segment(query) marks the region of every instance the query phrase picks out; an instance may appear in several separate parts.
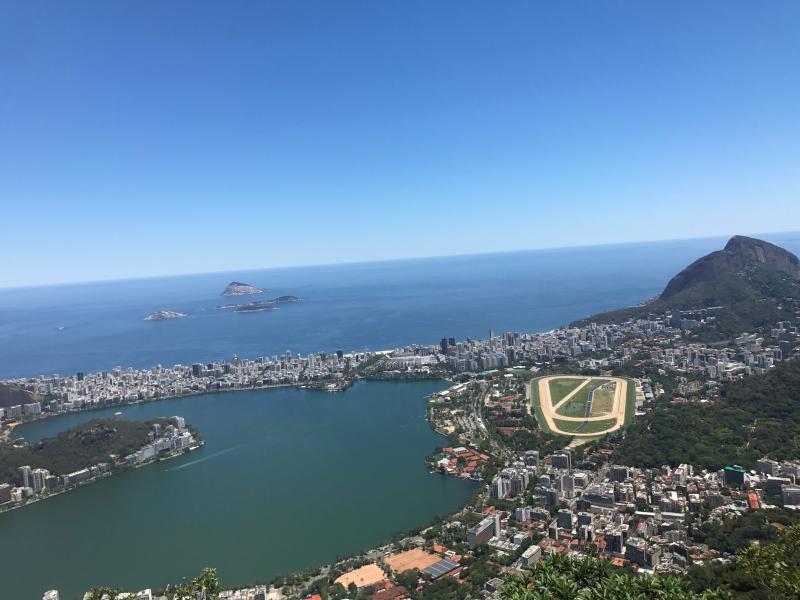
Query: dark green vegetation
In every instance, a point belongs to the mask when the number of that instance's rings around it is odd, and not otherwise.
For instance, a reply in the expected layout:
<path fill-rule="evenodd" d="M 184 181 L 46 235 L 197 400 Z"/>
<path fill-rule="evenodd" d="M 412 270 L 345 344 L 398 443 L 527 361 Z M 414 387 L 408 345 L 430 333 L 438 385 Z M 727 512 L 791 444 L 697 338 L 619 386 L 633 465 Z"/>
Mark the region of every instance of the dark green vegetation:
<path fill-rule="evenodd" d="M 57 475 L 66 474 L 100 462 L 110 462 L 109 454 L 124 456 L 137 450 L 147 443 L 147 435 L 154 423 L 159 423 L 165 428 L 168 424 L 167 419 L 157 419 L 145 421 L 116 421 L 109 419 L 95 419 L 63 432 L 52 438 L 48 438 L 20 447 L 4 444 L 0 445 L 0 481 L 14 483 L 18 475 L 17 468 L 22 465 L 28 465 L 34 468 L 44 468 Z"/>
<path fill-rule="evenodd" d="M 1 408 L 35 402 L 40 400 L 37 395 L 22 389 L 6 384 L 0 383 L 0 408 Z"/>
<path fill-rule="evenodd" d="M 660 297 L 648 304 L 595 315 L 581 322 L 622 322 L 632 318 L 643 318 L 651 314 L 686 312 L 693 317 L 699 316 L 707 319 L 707 323 L 693 333 L 697 338 L 704 341 L 722 340 L 794 317 L 800 290 L 798 259 L 794 255 L 765 242 L 737 236 L 730 241 L 724 251 L 716 252 L 700 259 L 674 277 Z"/>
<path fill-rule="evenodd" d="M 794 525 L 778 532 L 775 543 L 752 545 L 742 548 L 737 552 L 735 561 L 725 564 L 698 565 L 690 569 L 688 578 L 693 590 L 719 589 L 725 592 L 735 600 L 786 600 L 800 598 L 800 525 Z"/>
<path fill-rule="evenodd" d="M 646 577 L 638 577 L 626 571 L 612 567 L 609 561 L 588 557 L 581 559 L 568 558 L 560 555 L 553 555 L 542 560 L 523 575 L 510 577 L 501 589 L 501 598 L 508 600 L 643 600 L 651 599 L 678 600 L 724 599 L 727 595 L 712 588 L 698 593 L 691 590 L 688 581 L 671 576 L 657 575 Z"/>
<path fill-rule="evenodd" d="M 721 552 L 731 554 L 754 543 L 765 543 L 777 541 L 780 528 L 800 523 L 800 512 L 784 509 L 749 510 L 743 513 L 739 517 L 720 520 L 707 520 L 707 515 L 703 515 L 703 523 L 699 526 L 691 525 L 691 538 L 700 543 L 704 543 Z"/>
<path fill-rule="evenodd" d="M 704 317 L 714 316 L 710 321 L 696 332 L 698 338 L 706 341 L 723 340 L 742 333 L 773 325 L 780 320 L 791 320 L 794 316 L 795 299 L 800 297 L 800 284 L 783 274 L 761 267 L 753 267 L 741 273 L 721 275 L 712 281 L 703 282 L 667 298 L 660 298 L 643 306 L 623 309 L 597 315 L 585 320 L 585 322 L 622 322 L 634 318 L 644 318 L 651 314 L 661 314 L 679 311 L 691 312 L 716 307 L 722 308 L 707 311 Z"/>
<path fill-rule="evenodd" d="M 712 404 L 690 404 L 677 407 L 663 401 L 647 415 L 637 419 L 629 429 L 614 458 L 622 464 L 644 467 L 657 467 L 664 464 L 676 465 L 686 462 L 700 468 L 717 469 L 734 463 L 753 468 L 757 459 L 766 456 L 781 460 L 800 456 L 800 360 L 785 361 L 765 375 L 726 384 L 720 389 L 720 399 Z"/>
<path fill-rule="evenodd" d="M 569 439 L 563 436 L 553 434 L 540 428 L 534 418 L 527 411 L 523 412 L 505 411 L 498 409 L 491 411 L 484 409 L 484 415 L 492 427 L 492 431 L 503 444 L 512 450 L 521 451 L 535 449 L 548 453 L 558 450 L 568 443 Z M 483 451 L 489 448 L 482 448 Z"/>

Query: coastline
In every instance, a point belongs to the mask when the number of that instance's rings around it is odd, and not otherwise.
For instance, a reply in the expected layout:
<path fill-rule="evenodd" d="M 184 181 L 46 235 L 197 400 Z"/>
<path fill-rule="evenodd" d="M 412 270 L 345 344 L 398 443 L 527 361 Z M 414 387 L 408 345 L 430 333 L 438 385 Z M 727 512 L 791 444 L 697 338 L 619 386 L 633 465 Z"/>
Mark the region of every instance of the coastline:
<path fill-rule="evenodd" d="M 420 387 L 415 382 L 408 386 L 393 385 L 400 382 L 361 381 L 357 387 L 360 400 L 356 405 L 365 409 L 372 404 L 391 406 L 390 414 L 402 413 L 410 416 L 402 419 L 418 432 L 413 438 L 427 440 L 421 444 L 413 444 L 406 437 L 407 432 L 393 431 L 393 437 L 400 438 L 400 444 L 406 447 L 404 454 L 404 472 L 411 471 L 414 475 L 412 481 L 423 479 L 429 482 L 419 489 L 429 489 L 436 494 L 441 487 L 436 479 L 431 479 L 423 460 L 425 455 L 436 446 L 445 444 L 444 438 L 430 429 L 430 423 L 423 425 L 419 420 L 424 414 L 428 395 L 446 388 L 449 382 L 442 380 L 429 380 Z M 245 585 L 250 582 L 282 577 L 312 568 L 316 565 L 334 564 L 341 557 L 362 552 L 397 539 L 399 533 L 424 526 L 439 516 L 462 508 L 464 500 L 470 496 L 475 486 L 470 484 L 448 482 L 450 502 L 444 505 L 439 502 L 425 503 L 430 508 L 418 511 L 419 519 L 412 518 L 390 519 L 386 520 L 378 535 L 358 536 L 346 543 L 329 543 L 324 555 L 316 553 L 307 560 L 292 560 L 293 565 L 286 569 L 277 564 L 273 568 L 237 570 L 226 579 L 227 587 Z M 229 443 L 219 444 L 219 430 L 204 432 L 207 444 L 203 452 L 198 452 L 174 463 L 178 466 L 207 456 L 220 448 L 229 447 Z M 210 394 L 204 402 L 203 414 L 213 421 L 215 408 L 221 413 L 230 409 L 231 405 L 227 398 Z M 319 394 L 304 394 L 303 403 L 309 402 L 309 406 L 327 405 L 331 411 L 339 412 L 340 398 L 332 398 Z M 240 395 L 250 397 L 248 405 L 281 405 L 271 402 L 271 391 L 243 390 L 251 393 Z M 148 570 L 143 573 L 142 586 L 162 585 L 169 581 L 160 570 Z M 152 404 L 142 415 L 141 419 L 153 417 L 154 411 L 182 414 L 176 406 L 162 407 Z M 276 392 L 287 402 L 302 397 L 294 390 L 285 390 Z M 133 483 L 126 485 L 124 489 L 137 493 L 139 478 L 128 477 L 122 480 L 134 479 Z M 77 496 L 76 501 L 80 503 L 95 497 L 95 490 Z M 5 524 L 26 522 L 21 513 L 5 520 Z M 175 480 L 194 472 L 194 468 L 177 474 L 170 474 L 163 476 Z M 46 425 L 49 437 L 63 422 Z M 152 468 L 145 479 L 151 479 L 154 473 L 158 475 L 163 468 Z M 191 404 L 195 400 L 175 398 L 183 407 Z M 46 512 L 40 507 L 40 511 L 33 511 L 31 517 L 37 519 Z M 102 486 L 97 495 L 104 496 L 111 486 Z M 114 413 L 114 408 L 104 411 L 103 417 Z M 392 427 L 395 420 L 385 421 L 387 428 Z M 56 503 L 52 509 L 58 512 L 62 503 Z M 141 418 L 132 414 L 125 418 L 132 419 Z M 71 423 L 76 419 L 72 416 L 66 419 Z M 391 398 L 404 401 L 392 403 Z M 46 513 L 50 514 L 51 509 L 48 505 Z M 408 481 L 404 476 L 398 481 Z M 74 594 L 74 584 L 69 592 Z M 356 545 L 352 542 L 360 541 L 364 542 Z M 94 578 L 89 578 L 87 582 L 92 583 Z M 377 409 L 384 415 L 384 409 Z M 197 422 L 197 426 L 203 428 L 201 423 Z M 168 471 L 175 467 L 167 466 Z M 147 572 L 154 576 L 148 578 Z M 400 526 L 393 527 L 393 522 Z M 187 419 L 193 418 L 187 414 Z"/>
<path fill-rule="evenodd" d="M 449 372 L 463 372 L 459 364 L 447 360 L 447 349 L 449 345 L 445 340 L 443 354 L 447 362 L 443 363 L 436 346 L 408 348 L 400 348 L 393 351 L 382 351 L 378 353 L 365 353 L 366 358 L 389 356 L 386 362 L 376 361 L 370 362 L 369 366 L 376 367 L 373 372 L 365 377 L 364 373 L 348 364 L 330 376 L 317 377 L 311 360 L 302 370 L 298 368 L 294 376 L 301 378 L 292 383 L 272 383 L 265 385 L 254 385 L 246 387 L 228 387 L 216 389 L 197 389 L 188 392 L 126 402 L 106 404 L 59 413 L 51 413 L 30 420 L 32 421 L 57 415 L 138 404 L 229 391 L 253 391 L 273 388 L 292 387 L 299 389 L 311 389 L 322 390 L 334 388 L 341 389 L 352 384 L 362 378 L 386 381 L 401 381 L 411 379 L 434 379 L 434 377 L 416 376 L 408 377 L 412 369 L 403 365 L 412 365 L 420 369 L 417 373 L 423 373 L 435 369 L 445 369 Z M 467 435 L 462 435 L 458 445 L 472 446 L 478 444 L 483 447 L 483 441 L 489 442 L 486 454 L 492 458 L 476 479 L 456 476 L 457 479 L 466 479 L 474 483 L 474 493 L 445 516 L 452 519 L 466 510 L 472 510 L 487 497 L 487 477 L 491 478 L 499 460 L 513 458 L 514 446 L 506 443 L 506 440 L 493 429 L 489 430 L 486 425 L 492 422 L 491 415 L 481 414 L 489 396 L 492 381 L 502 384 L 503 375 L 497 375 L 513 365 L 504 362 L 498 364 L 496 359 L 494 363 L 490 362 L 477 362 L 479 367 L 469 366 L 469 375 L 480 382 L 479 388 L 471 388 L 462 400 L 468 419 L 473 421 L 471 428 L 466 428 Z M 497 357 L 491 353 L 497 352 L 501 344 L 505 344 L 505 337 L 490 335 L 489 340 L 468 340 L 464 345 L 467 350 L 479 345 L 491 360 Z M 374 554 L 374 548 L 386 544 L 385 540 L 374 545 L 365 546 L 362 550 L 349 554 L 349 558 L 339 558 L 331 562 L 316 563 L 341 568 L 349 561 L 364 559 Z M 565 332 L 569 325 L 540 334 L 503 334 L 521 338 L 524 343 L 532 338 L 539 342 L 542 337 L 561 338 L 575 334 L 575 332 Z M 443 426 L 448 422 L 436 422 L 436 415 L 429 410 L 431 395 L 429 395 L 425 415 L 429 428 L 441 437 L 450 438 L 452 434 Z M 435 517 L 404 533 L 391 536 L 388 541 L 402 539 L 426 529 L 439 521 L 442 517 Z M 627 339 L 630 333 L 624 326 L 608 325 L 607 328 L 620 337 L 612 338 L 616 341 Z M 545 340 L 545 344 L 549 342 L 555 347 L 556 356 L 563 354 L 563 348 L 559 347 L 561 339 Z M 307 566 L 303 569 L 291 571 L 296 575 L 292 578 L 304 577 L 311 567 Z M 611 350 L 606 340 L 598 347 L 590 345 L 589 350 Z M 261 367 L 259 362 L 257 371 L 262 380 L 268 377 L 268 370 Z M 451 477 L 453 473 L 448 468 L 448 473 L 433 469 L 428 473 Z M 626 406 L 626 413 L 623 426 L 629 425 L 629 417 L 627 413 L 633 411 L 633 406 Z M 432 354 L 436 357 L 436 367 L 430 361 L 423 358 Z M 286 575 L 276 575 L 270 581 L 286 580 Z M 516 364 L 532 364 L 524 361 L 530 359 L 523 355 L 523 361 Z M 209 363 L 208 372 L 218 367 Z M 507 344 L 517 346 L 517 340 L 515 339 Z M 590 354 L 586 360 L 591 362 L 595 360 Z M 655 319 L 667 319 L 666 314 Z M 665 326 L 665 331 L 669 334 L 670 328 Z M 444 377 L 435 377 L 444 381 L 448 380 Z M 430 461 L 426 461 L 426 466 L 431 465 Z M 410 350 L 420 349 L 419 353 Z M 275 361 L 283 364 L 283 358 L 279 361 Z M 504 377 L 513 377 L 507 373 Z M 635 329 L 635 324 L 628 329 Z M 459 353 L 462 346 L 459 342 Z M 459 433 L 464 434 L 464 428 Z M 296 588 L 296 583 L 290 585 Z M 339 353 L 339 360 L 343 356 Z M 318 360 L 314 356 L 314 363 Z M 471 360 L 473 365 L 477 361 Z M 530 381 L 526 386 L 530 388 Z M 179 369 L 186 370 L 185 366 Z M 203 365 L 199 365 L 202 371 Z M 241 587 L 237 582 L 236 586 Z"/>
<path fill-rule="evenodd" d="M 330 378 L 300 383 L 287 383 L 269 384 L 245 387 L 196 390 L 190 392 L 136 400 L 132 401 L 86 406 L 79 409 L 62 412 L 43 412 L 34 417 L 23 420 L 6 422 L 0 428 L 0 441 L 10 441 L 10 435 L 14 428 L 35 422 L 59 416 L 117 407 L 122 407 L 203 395 L 208 394 L 286 388 L 292 387 L 301 390 L 306 390 L 328 392 L 343 392 L 360 380 L 393 381 L 416 381 L 436 379 L 447 381 L 452 381 L 444 376 L 425 377 L 413 375 L 400 377 L 366 376 L 355 375 L 346 378 L 342 381 L 331 381 Z M 393 350 L 372 351 L 373 355 L 385 357 L 391 354 Z"/>
<path fill-rule="evenodd" d="M 321 391 L 331 391 L 323 388 L 293 384 L 275 384 L 271 385 L 232 389 L 207 390 L 120 404 L 97 406 L 61 413 L 45 413 L 33 419 L 8 423 L 1 433 L 8 438 L 14 429 L 36 422 L 79 413 L 89 413 L 113 408 L 138 405 L 227 392 L 244 392 L 286 388 L 294 388 L 298 390 Z M 137 469 L 157 462 L 169 460 L 201 448 L 205 446 L 206 441 L 201 437 L 194 446 L 165 456 L 156 456 L 144 462 L 112 470 L 52 493 L 36 496 L 29 500 L 0 507 L 1 514 L 25 507 L 74 490 L 132 469 Z M 440 381 L 444 384 L 451 383 L 448 379 L 435 377 L 431 378 L 420 377 L 412 378 L 361 378 L 355 377 L 344 386 L 333 390 L 343 392 L 359 381 L 378 381 L 396 383 L 409 383 L 413 381 Z M 437 429 L 429 415 L 427 403 L 430 397 L 426 397 L 425 419 L 432 431 L 446 440 L 447 434 Z M 448 476 L 436 470 L 430 473 L 444 476 Z M 467 479 L 472 482 L 479 483 L 474 479 Z M 456 512 L 463 510 L 463 504 Z"/>
<path fill-rule="evenodd" d="M 12 438 L 11 434 L 15 428 L 23 424 L 23 422 L 15 421 L 14 422 L 6 423 L 4 427 L 0 431 L 0 442 L 11 442 Z"/>
<path fill-rule="evenodd" d="M 82 487 L 119 475 L 127 471 L 141 468 L 159 462 L 170 460 L 202 448 L 205 444 L 205 440 L 200 437 L 193 446 L 163 455 L 156 455 L 144 462 L 117 467 L 116 466 L 109 471 L 103 472 L 91 478 L 84 480 L 50 493 L 38 495 L 19 503 L 8 503 L 5 505 L 0 505 L 0 514 L 6 513 L 32 505 L 75 490 Z M 196 432 L 199 438 L 199 432 Z"/>
<path fill-rule="evenodd" d="M 435 516 L 404 532 L 387 537 L 376 544 L 367 545 L 360 550 L 334 560 L 317 562 L 317 565 L 340 565 L 343 560 L 358 559 L 370 554 L 375 548 L 401 540 L 425 530 L 443 519 L 452 519 L 473 508 L 487 493 L 486 478 L 493 476 L 496 467 L 495 462 L 509 454 L 510 449 L 501 439 L 497 439 L 488 432 L 485 424 L 478 418 L 477 426 L 483 429 L 479 433 L 491 444 L 491 459 L 485 470 L 482 470 L 480 479 L 460 477 L 434 469 L 430 469 L 429 454 L 424 457 L 423 464 L 430 475 L 466 480 L 470 482 L 471 493 L 465 500 L 443 515 Z M 270 384 L 262 386 L 194 390 L 190 392 L 130 402 L 108 404 L 62 413 L 54 413 L 49 416 L 153 402 L 228 391 L 253 391 L 263 389 L 293 387 L 297 389 L 310 389 L 325 390 L 328 383 L 335 382 L 339 388 L 344 381 L 348 386 L 361 379 L 388 381 L 406 381 L 416 379 L 439 379 L 443 382 L 447 382 L 449 378 L 442 376 L 433 377 L 416 375 L 408 376 L 410 372 L 391 371 L 383 370 L 370 376 L 360 376 L 354 369 L 343 378 L 331 377 L 294 383 Z M 429 428 L 439 436 L 448 439 L 448 434 L 437 426 L 428 409 L 430 398 L 430 394 L 426 400 L 425 417 Z M 474 397 L 476 416 L 481 412 L 488 389 L 482 384 L 479 393 Z M 273 576 L 270 581 L 282 581 L 290 574 L 306 573 L 314 567 L 307 564 L 304 568 Z M 384 350 L 377 353 L 369 353 L 373 356 L 390 358 L 395 351 Z M 227 586 L 231 589 L 240 588 L 246 584 L 237 583 Z M 447 373 L 452 375 L 452 369 L 447 365 Z M 484 367 L 485 375 L 493 371 Z M 551 330 L 550 336 L 558 330 Z"/>
<path fill-rule="evenodd" d="M 291 387 L 299 387 L 294 384 L 270 384 L 272 385 L 258 386 L 244 388 L 209 390 L 200 390 L 187 393 L 127 402 L 106 404 L 81 408 L 81 409 L 55 413 L 48 412 L 36 417 L 22 421 L 17 421 L 6 423 L 0 434 L 0 440 L 6 432 L 25 425 L 61 416 L 83 413 L 89 413 L 96 411 L 117 407 L 135 406 L 141 404 L 147 404 L 157 402 L 217 393 L 272 389 Z"/>

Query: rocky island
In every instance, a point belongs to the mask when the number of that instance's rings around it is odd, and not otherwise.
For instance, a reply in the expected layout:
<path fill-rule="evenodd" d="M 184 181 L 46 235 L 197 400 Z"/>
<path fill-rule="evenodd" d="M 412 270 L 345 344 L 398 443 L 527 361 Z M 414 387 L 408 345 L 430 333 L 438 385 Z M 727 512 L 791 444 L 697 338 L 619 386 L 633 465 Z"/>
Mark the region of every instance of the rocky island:
<path fill-rule="evenodd" d="M 277 309 L 269 303 L 253 303 L 248 303 L 240 305 L 235 308 L 234 312 L 241 313 L 268 312 Z"/>
<path fill-rule="evenodd" d="M 218 305 L 216 308 L 221 310 L 232 309 L 236 312 L 244 313 L 255 312 L 264 312 L 271 311 L 276 309 L 275 304 L 283 303 L 296 302 L 300 300 L 298 296 L 284 295 L 268 300 L 254 301 L 236 304 L 237 303 Z"/>
<path fill-rule="evenodd" d="M 169 311 L 161 310 L 150 313 L 146 316 L 144 320 L 149 321 L 157 321 L 173 319 L 182 318 L 188 316 L 186 313 L 175 311 Z"/>
<path fill-rule="evenodd" d="M 262 293 L 265 291 L 249 284 L 241 282 L 233 281 L 227 285 L 222 294 L 222 296 L 237 296 L 252 295 Z"/>

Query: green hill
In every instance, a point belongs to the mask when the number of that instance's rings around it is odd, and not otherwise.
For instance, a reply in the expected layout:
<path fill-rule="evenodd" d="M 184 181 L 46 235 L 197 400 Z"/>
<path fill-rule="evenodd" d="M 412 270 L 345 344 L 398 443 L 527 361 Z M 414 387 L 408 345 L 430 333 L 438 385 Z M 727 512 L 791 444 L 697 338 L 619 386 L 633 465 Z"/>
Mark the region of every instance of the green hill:
<path fill-rule="evenodd" d="M 623 322 L 632 318 L 644 318 L 652 314 L 670 314 L 679 311 L 688 313 L 701 312 L 708 322 L 698 331 L 698 336 L 705 340 L 721 339 L 773 325 L 778 321 L 794 319 L 800 296 L 800 279 L 798 275 L 797 257 L 782 249 L 758 240 L 736 236 L 726 246 L 725 250 L 712 253 L 696 261 L 673 278 L 659 297 L 645 305 L 617 310 L 592 316 L 579 323 L 596 322 L 600 323 Z M 763 252 L 762 244 L 768 246 L 768 252 Z"/>
<path fill-rule="evenodd" d="M 637 419 L 627 431 L 624 439 L 614 459 L 622 464 L 644 467 L 658 467 L 664 464 L 677 465 L 681 463 L 689 463 L 701 468 L 717 469 L 734 463 L 753 468 L 757 459 L 767 456 L 780 460 L 800 456 L 800 360 L 790 360 L 781 364 L 765 375 L 750 377 L 742 381 L 728 383 L 721 388 L 719 401 L 712 404 L 693 404 L 676 406 L 663 402 L 647 415 Z"/>

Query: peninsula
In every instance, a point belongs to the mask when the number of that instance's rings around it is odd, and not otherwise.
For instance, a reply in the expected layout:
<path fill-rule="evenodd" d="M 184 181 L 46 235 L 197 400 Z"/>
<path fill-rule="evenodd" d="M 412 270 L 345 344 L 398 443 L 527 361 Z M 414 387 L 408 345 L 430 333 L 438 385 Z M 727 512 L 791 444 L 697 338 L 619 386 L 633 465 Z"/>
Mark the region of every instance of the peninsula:
<path fill-rule="evenodd" d="M 204 443 L 195 429 L 187 426 L 183 417 L 177 416 L 140 422 L 123 420 L 119 411 L 114 419 L 95 419 L 65 431 L 54 437 L 32 442 L 0 443 L 0 511 L 13 509 L 66 491 L 132 467 L 139 467 L 154 461 L 174 457 L 199 447 Z"/>

